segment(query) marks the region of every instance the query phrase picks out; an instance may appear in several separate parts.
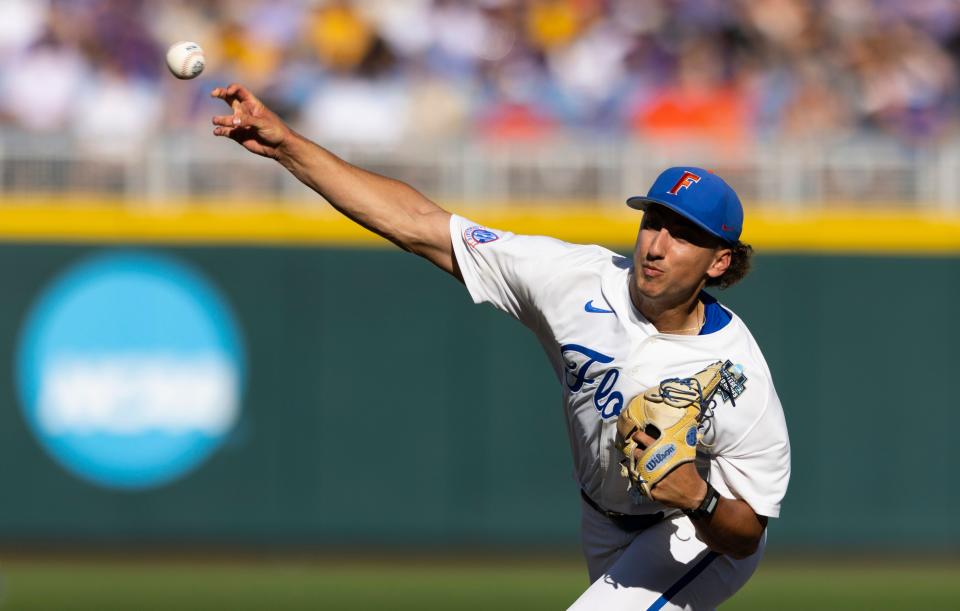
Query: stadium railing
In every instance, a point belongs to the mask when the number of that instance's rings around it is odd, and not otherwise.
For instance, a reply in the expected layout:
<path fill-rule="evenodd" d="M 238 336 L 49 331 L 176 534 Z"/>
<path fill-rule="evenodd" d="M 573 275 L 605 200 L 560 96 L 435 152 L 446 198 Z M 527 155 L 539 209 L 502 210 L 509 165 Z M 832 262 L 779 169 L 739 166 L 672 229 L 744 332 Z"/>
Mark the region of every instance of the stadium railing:
<path fill-rule="evenodd" d="M 862 136 L 836 141 L 758 143 L 734 147 L 687 142 L 614 141 L 585 137 L 559 137 L 533 142 L 468 141 L 404 143 L 400 146 L 362 146 L 346 143 L 330 143 L 329 148 L 361 166 L 410 182 L 422 191 L 442 201 L 550 204 L 594 202 L 599 206 L 620 206 L 625 197 L 643 191 L 662 168 L 676 164 L 700 165 L 720 173 L 733 184 L 746 202 L 789 208 L 832 206 L 960 210 L 960 142 L 920 148 L 882 138 Z M 41 196 L 108 194 L 137 204 L 203 197 L 269 201 L 308 205 L 316 198 L 280 168 L 211 136 L 189 133 L 150 138 L 147 145 L 131 149 L 102 143 L 96 147 L 70 136 L 44 135 L 0 128 L 0 195 Z"/>

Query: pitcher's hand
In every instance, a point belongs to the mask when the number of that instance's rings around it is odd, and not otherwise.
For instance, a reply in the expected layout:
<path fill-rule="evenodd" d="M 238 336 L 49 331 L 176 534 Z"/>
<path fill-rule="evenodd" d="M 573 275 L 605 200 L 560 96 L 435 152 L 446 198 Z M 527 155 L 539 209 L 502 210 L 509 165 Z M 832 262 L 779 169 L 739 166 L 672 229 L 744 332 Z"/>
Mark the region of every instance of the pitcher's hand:
<path fill-rule="evenodd" d="M 651 498 L 666 505 L 682 509 L 692 510 L 699 506 L 707 492 L 706 483 L 696 470 L 695 463 L 689 462 L 677 467 L 658 482 L 651 489 Z M 640 449 L 635 450 L 634 454 L 639 461 L 646 448 L 657 442 L 655 438 L 642 431 L 637 431 L 633 434 L 633 438 L 637 443 Z"/>
<path fill-rule="evenodd" d="M 227 137 L 236 141 L 249 151 L 258 155 L 276 159 L 282 146 L 290 136 L 291 130 L 282 120 L 242 85 L 234 83 L 224 88 L 215 88 L 210 96 L 224 100 L 232 109 L 232 115 L 213 116 L 212 123 L 217 126 L 213 131 L 214 135 Z"/>

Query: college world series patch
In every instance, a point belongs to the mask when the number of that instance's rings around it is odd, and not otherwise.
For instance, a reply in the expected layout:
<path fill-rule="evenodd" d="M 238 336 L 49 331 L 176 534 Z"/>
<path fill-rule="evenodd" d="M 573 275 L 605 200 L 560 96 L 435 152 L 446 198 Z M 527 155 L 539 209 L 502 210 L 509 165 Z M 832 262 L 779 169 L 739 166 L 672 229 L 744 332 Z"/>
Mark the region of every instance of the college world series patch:
<path fill-rule="evenodd" d="M 481 244 L 489 243 L 498 240 L 500 236 L 492 230 L 479 226 L 471 226 L 464 231 L 464 239 L 470 246 L 475 247 Z"/>
<path fill-rule="evenodd" d="M 744 392 L 747 379 L 744 373 L 741 365 L 735 364 L 727 360 L 720 372 L 722 380 L 719 386 L 719 391 L 724 401 L 734 403 L 736 398 Z"/>

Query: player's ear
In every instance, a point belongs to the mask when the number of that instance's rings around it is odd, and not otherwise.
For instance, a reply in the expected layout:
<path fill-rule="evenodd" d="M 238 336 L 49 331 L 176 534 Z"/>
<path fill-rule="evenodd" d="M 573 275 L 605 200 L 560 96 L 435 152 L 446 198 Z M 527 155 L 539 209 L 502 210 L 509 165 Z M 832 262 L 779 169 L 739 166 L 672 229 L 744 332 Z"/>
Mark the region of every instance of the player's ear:
<path fill-rule="evenodd" d="M 724 274 L 730 266 L 732 259 L 732 249 L 723 247 L 725 248 L 717 248 L 714 253 L 713 259 L 707 271 L 707 275 L 711 278 L 718 278 Z"/>

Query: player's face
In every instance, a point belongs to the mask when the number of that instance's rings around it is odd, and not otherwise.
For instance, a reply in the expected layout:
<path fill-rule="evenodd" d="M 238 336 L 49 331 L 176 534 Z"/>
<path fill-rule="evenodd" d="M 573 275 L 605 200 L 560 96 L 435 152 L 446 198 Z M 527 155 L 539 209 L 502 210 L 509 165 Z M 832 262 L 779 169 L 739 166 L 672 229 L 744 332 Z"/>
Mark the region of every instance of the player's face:
<path fill-rule="evenodd" d="M 674 302 L 684 301 L 700 290 L 708 277 L 717 277 L 723 274 L 730 262 L 730 251 L 722 242 L 679 214 L 661 206 L 649 205 L 642 219 L 634 255 L 634 282 L 639 293 L 646 298 Z"/>

